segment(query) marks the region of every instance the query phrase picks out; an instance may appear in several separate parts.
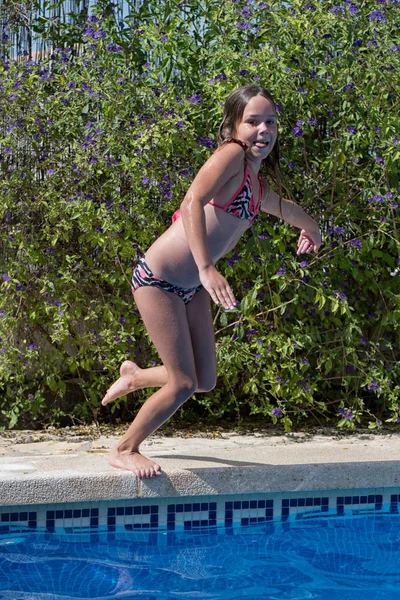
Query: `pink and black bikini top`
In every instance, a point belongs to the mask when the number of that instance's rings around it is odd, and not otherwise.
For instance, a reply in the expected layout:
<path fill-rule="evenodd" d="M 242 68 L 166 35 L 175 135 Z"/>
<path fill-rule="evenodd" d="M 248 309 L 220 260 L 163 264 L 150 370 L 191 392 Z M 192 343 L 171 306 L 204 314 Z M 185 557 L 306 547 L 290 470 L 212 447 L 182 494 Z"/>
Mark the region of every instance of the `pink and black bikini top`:
<path fill-rule="evenodd" d="M 211 201 L 208 203 L 227 212 L 241 219 L 246 219 L 250 221 L 250 225 L 253 225 L 258 215 L 259 215 L 263 191 L 260 175 L 258 173 L 259 189 L 259 197 L 257 203 L 255 202 L 250 173 L 247 162 L 245 159 L 245 168 L 243 180 L 237 191 L 233 195 L 229 201 L 224 205 L 219 205 Z M 173 222 L 179 218 L 180 214 L 180 208 L 174 214 L 172 218 Z"/>
<path fill-rule="evenodd" d="M 260 176 L 258 173 L 259 189 L 259 197 L 257 203 L 255 203 L 251 177 L 247 162 L 245 160 L 245 168 L 243 180 L 238 189 L 227 203 L 221 206 L 210 200 L 209 204 L 222 209 L 226 212 L 231 214 L 241 219 L 246 219 L 250 221 L 250 226 L 254 223 L 260 211 L 262 196 L 262 185 Z"/>

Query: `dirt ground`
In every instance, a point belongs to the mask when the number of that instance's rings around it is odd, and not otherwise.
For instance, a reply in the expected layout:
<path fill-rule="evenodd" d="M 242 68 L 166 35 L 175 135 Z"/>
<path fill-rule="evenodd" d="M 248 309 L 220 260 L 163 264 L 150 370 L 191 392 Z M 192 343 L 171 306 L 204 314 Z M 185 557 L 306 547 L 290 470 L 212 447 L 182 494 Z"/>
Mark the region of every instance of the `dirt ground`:
<path fill-rule="evenodd" d="M 150 437 L 155 438 L 165 437 L 188 438 L 204 438 L 213 439 L 227 435 L 244 435 L 262 437 L 286 436 L 296 442 L 303 442 L 311 440 L 316 436 L 328 436 L 338 439 L 351 437 L 376 436 L 388 437 L 394 432 L 364 429 L 351 430 L 347 429 L 339 430 L 335 428 L 316 428 L 305 431 L 296 431 L 286 434 L 283 430 L 276 427 L 264 428 L 249 425 L 240 427 L 217 427 L 189 428 L 181 429 L 171 426 L 162 427 Z M 0 431 L 0 438 L 11 440 L 16 444 L 22 444 L 47 441 L 80 441 L 95 440 L 102 436 L 122 436 L 130 424 L 116 425 L 103 425 L 97 426 L 93 425 L 71 426 L 63 428 L 50 427 L 42 430 L 10 430 Z"/>

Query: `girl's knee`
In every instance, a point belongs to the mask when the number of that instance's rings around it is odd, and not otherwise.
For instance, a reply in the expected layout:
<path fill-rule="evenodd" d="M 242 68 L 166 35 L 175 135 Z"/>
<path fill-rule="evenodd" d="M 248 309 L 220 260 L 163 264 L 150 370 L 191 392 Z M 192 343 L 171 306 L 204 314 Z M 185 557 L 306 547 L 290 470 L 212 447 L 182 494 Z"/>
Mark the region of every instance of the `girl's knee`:
<path fill-rule="evenodd" d="M 178 377 L 175 381 L 171 381 L 170 384 L 174 389 L 178 402 L 182 403 L 191 397 L 196 390 L 198 386 L 197 378 L 193 376 L 186 375 Z"/>
<path fill-rule="evenodd" d="M 208 392 L 213 390 L 216 386 L 216 378 L 212 378 L 212 379 L 201 381 L 199 381 L 198 388 L 197 386 L 196 392 Z"/>

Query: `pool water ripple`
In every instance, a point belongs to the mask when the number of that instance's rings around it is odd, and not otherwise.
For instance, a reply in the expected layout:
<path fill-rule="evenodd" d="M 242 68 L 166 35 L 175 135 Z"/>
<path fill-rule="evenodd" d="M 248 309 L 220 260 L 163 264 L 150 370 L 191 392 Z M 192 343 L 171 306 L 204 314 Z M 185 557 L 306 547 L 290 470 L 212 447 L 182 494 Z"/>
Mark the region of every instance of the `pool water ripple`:
<path fill-rule="evenodd" d="M 5 600 L 112 599 L 171 600 L 175 599 L 222 600 L 256 599 L 271 600 L 394 600 L 400 597 L 400 515 L 380 514 L 374 515 L 262 524 L 230 529 L 217 529 L 199 532 L 149 532 L 146 537 L 122 529 L 110 532 L 76 535 L 28 531 L 24 535 L 11 533 L 0 538 L 0 598 Z"/>

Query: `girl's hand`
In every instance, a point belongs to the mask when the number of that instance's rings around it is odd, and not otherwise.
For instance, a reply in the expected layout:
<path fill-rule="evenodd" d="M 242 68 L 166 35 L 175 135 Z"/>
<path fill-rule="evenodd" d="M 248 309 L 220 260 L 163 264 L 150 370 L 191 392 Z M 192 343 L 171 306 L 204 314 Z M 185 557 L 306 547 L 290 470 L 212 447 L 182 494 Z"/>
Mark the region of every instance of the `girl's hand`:
<path fill-rule="evenodd" d="M 304 253 L 309 253 L 313 251 L 317 252 L 322 243 L 320 231 L 308 232 L 307 233 L 305 229 L 301 230 L 301 231 L 298 243 L 297 255 Z"/>
<path fill-rule="evenodd" d="M 226 309 L 235 309 L 236 303 L 232 290 L 227 281 L 217 270 L 213 265 L 204 269 L 199 272 L 200 281 L 203 286 L 208 292 L 215 303 L 220 304 Z"/>

